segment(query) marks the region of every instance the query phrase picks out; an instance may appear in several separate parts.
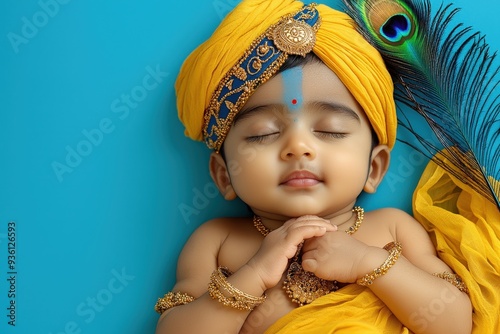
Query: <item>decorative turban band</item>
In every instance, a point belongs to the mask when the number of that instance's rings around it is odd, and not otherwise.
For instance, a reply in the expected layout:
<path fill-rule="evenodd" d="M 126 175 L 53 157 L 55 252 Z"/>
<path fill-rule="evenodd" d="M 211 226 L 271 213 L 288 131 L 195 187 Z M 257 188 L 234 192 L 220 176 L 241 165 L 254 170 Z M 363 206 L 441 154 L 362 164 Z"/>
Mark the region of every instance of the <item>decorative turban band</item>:
<path fill-rule="evenodd" d="M 219 151 L 236 115 L 254 91 L 276 73 L 290 54 L 304 55 L 312 51 L 338 76 L 364 110 L 381 144 L 387 144 L 391 149 L 395 143 L 397 123 L 392 80 L 378 52 L 357 31 L 350 17 L 325 5 L 314 5 L 304 6 L 302 2 L 291 0 L 243 0 L 222 22 L 209 39 L 192 52 L 184 62 L 176 82 L 177 104 L 179 117 L 185 128 L 185 134 L 195 140 L 205 140 L 209 148 Z"/>

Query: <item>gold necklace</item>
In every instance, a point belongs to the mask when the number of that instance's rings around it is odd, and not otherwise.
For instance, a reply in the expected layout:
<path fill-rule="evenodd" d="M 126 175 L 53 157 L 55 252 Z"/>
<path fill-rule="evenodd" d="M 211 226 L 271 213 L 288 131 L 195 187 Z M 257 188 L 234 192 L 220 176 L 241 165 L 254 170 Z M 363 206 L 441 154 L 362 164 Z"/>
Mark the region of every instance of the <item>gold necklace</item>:
<path fill-rule="evenodd" d="M 304 270 L 301 264 L 300 254 L 301 244 L 289 267 L 288 268 L 286 278 L 283 282 L 283 288 L 291 300 L 301 306 L 311 303 L 314 300 L 331 292 L 337 291 L 339 289 L 337 281 L 331 281 L 319 278 L 312 273 Z M 359 229 L 364 217 L 364 209 L 358 206 L 351 210 L 356 213 L 356 222 L 345 231 L 348 235 L 352 235 Z M 265 237 L 272 231 L 264 225 L 260 217 L 254 214 L 253 223 L 257 230 Z"/>

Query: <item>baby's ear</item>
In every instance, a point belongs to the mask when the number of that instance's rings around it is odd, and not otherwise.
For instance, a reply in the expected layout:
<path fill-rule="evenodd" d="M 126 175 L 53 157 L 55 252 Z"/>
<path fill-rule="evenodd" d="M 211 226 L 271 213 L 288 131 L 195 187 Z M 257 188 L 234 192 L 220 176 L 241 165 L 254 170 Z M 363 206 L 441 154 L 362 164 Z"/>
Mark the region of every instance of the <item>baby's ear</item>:
<path fill-rule="evenodd" d="M 229 174 L 226 163 L 223 158 L 219 153 L 212 152 L 210 156 L 209 166 L 210 174 L 217 187 L 223 196 L 227 200 L 232 200 L 237 197 L 235 192 L 232 186 Z"/>
<path fill-rule="evenodd" d="M 375 193 L 378 186 L 381 182 L 387 171 L 389 167 L 390 157 L 390 151 L 387 145 L 377 145 L 372 151 L 369 174 L 366 182 L 364 187 L 364 191 L 368 193 Z"/>

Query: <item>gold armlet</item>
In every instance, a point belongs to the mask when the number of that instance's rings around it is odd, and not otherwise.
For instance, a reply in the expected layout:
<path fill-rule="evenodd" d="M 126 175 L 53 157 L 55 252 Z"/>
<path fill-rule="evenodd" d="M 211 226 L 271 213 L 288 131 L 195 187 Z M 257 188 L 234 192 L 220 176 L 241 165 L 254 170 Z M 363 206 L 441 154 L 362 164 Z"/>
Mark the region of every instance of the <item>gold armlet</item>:
<path fill-rule="evenodd" d="M 448 272 L 444 271 L 446 272 L 438 273 L 433 273 L 433 275 L 442 279 L 450 283 L 460 290 L 462 292 L 469 294 L 469 291 L 466 285 L 463 281 L 461 277 L 459 275 Z"/>
<path fill-rule="evenodd" d="M 372 284 L 375 279 L 386 274 L 390 268 L 394 265 L 401 254 L 402 250 L 402 245 L 398 242 L 392 242 L 383 247 L 390 253 L 388 257 L 381 266 L 375 269 L 371 272 L 363 276 L 356 281 L 357 285 L 367 286 Z"/>
<path fill-rule="evenodd" d="M 155 305 L 155 311 L 160 314 L 173 307 L 187 304 L 195 300 L 195 298 L 185 293 L 177 292 L 169 292 L 162 297 L 158 299 Z"/>
<path fill-rule="evenodd" d="M 220 267 L 212 273 L 208 287 L 208 291 L 210 296 L 225 306 L 228 306 L 240 310 L 252 310 L 257 306 L 263 303 L 266 298 L 265 294 L 260 297 L 253 296 L 241 291 L 230 284 L 227 279 L 232 273 L 225 267 Z M 221 291 L 224 290 L 229 297 L 228 297 Z"/>

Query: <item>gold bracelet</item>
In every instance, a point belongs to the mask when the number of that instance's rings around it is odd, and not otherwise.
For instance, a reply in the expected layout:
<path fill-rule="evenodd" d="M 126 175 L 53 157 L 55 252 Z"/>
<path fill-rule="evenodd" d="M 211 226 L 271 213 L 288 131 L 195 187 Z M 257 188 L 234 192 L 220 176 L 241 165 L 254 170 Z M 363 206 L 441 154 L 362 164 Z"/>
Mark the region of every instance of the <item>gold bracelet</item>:
<path fill-rule="evenodd" d="M 459 290 L 464 293 L 469 294 L 469 291 L 465 283 L 459 275 L 448 272 L 444 271 L 446 272 L 438 273 L 433 273 L 434 276 L 441 278 L 455 286 Z"/>
<path fill-rule="evenodd" d="M 371 272 L 358 279 L 356 282 L 358 285 L 367 286 L 371 285 L 375 279 L 386 274 L 390 268 L 394 265 L 401 254 L 402 250 L 402 245 L 398 242 L 392 242 L 383 247 L 386 250 L 390 252 L 388 257 L 381 266 L 375 269 Z"/>
<path fill-rule="evenodd" d="M 162 297 L 158 299 L 155 305 L 155 311 L 160 314 L 173 307 L 187 304 L 195 300 L 195 298 L 191 296 L 186 293 L 177 292 L 173 293 L 174 292 L 169 292 Z"/>
<path fill-rule="evenodd" d="M 236 288 L 229 283 L 226 278 L 233 274 L 225 267 L 220 267 L 212 273 L 208 287 L 209 294 L 214 300 L 218 300 L 221 304 L 240 310 L 252 310 L 257 306 L 263 303 L 266 298 L 265 294 L 260 297 L 256 297 L 248 294 Z M 223 289 L 231 297 L 226 297 L 221 290 Z"/>

